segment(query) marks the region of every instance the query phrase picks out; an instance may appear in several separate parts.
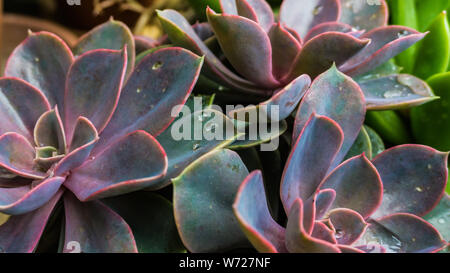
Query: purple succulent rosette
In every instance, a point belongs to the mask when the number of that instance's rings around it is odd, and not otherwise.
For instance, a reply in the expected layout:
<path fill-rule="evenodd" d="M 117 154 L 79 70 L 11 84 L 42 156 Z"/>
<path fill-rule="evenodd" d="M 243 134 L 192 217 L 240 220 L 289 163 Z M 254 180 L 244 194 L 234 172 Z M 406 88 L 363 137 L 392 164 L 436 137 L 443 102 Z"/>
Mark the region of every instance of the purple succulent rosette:
<path fill-rule="evenodd" d="M 177 171 L 173 170 L 173 160 L 156 138 L 170 126 L 174 119 L 171 114 L 175 106 L 184 104 L 190 95 L 199 75 L 204 59 L 182 48 L 164 48 L 147 55 L 135 65 L 135 47 L 133 37 L 127 27 L 121 23 L 111 20 L 83 36 L 72 51 L 60 38 L 48 32 L 30 33 L 29 37 L 14 50 L 6 65 L 4 76 L 0 80 L 0 212 L 11 216 L 6 223 L 0 226 L 0 251 L 5 252 L 34 252 L 47 224 L 58 204 L 63 204 L 65 215 L 65 223 L 62 233 L 63 252 L 71 251 L 65 247 L 76 241 L 81 247 L 82 252 L 182 251 L 172 216 L 172 206 L 170 202 L 149 192 L 132 193 L 143 189 L 163 187 Z M 220 143 L 213 143 L 178 161 L 182 165 L 216 147 Z M 143 209 L 147 210 L 148 217 L 165 215 L 166 220 L 156 224 L 137 215 Z M 180 155 L 187 154 L 178 149 Z"/>
<path fill-rule="evenodd" d="M 249 247 L 249 243 L 260 252 L 330 253 L 395 252 L 436 252 L 448 246 L 445 224 L 436 225 L 446 237 L 442 237 L 438 230 L 421 217 L 426 217 L 437 223 L 448 206 L 448 196 L 444 196 L 448 175 L 447 163 L 448 154 L 420 145 L 409 145 L 397 146 L 384 151 L 371 160 L 364 153 L 344 160 L 362 127 L 366 110 L 366 101 L 359 85 L 351 78 L 332 66 L 313 81 L 298 109 L 294 128 L 293 145 L 281 178 L 279 196 L 288 220 L 285 226 L 276 221 L 269 198 L 273 199 L 274 181 L 263 182 L 263 176 L 260 170 L 249 172 L 240 157 L 232 151 L 224 150 L 206 155 L 188 167 L 174 182 L 175 219 L 184 245 L 192 252 L 210 252 Z"/>
<path fill-rule="evenodd" d="M 284 0 L 281 6 L 279 19 L 275 17 L 268 3 L 263 0 L 220 0 L 223 13 L 219 14 L 208 8 L 207 13 L 208 23 L 191 26 L 185 18 L 174 10 L 159 11 L 160 20 L 171 42 L 205 57 L 204 75 L 218 83 L 233 90 L 264 97 L 271 96 L 277 91 L 304 74 L 314 78 L 325 71 L 334 63 L 343 72 L 353 77 L 369 74 L 370 81 L 366 81 L 369 77 L 361 78 L 363 91 L 367 99 L 368 109 L 390 109 L 414 106 L 435 99 L 434 95 L 424 82 L 410 75 L 392 73 L 384 77 L 370 72 L 422 39 L 426 34 L 401 26 L 387 26 L 388 14 L 386 1 L 381 0 L 379 5 L 369 5 L 363 1 L 343 0 Z M 233 69 L 224 64 L 225 58 Z"/>

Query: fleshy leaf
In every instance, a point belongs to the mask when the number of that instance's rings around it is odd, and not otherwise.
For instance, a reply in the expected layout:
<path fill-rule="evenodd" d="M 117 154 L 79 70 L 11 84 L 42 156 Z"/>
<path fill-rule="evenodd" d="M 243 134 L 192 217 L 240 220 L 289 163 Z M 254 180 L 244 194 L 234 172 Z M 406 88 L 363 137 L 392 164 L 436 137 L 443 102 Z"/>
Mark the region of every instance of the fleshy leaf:
<path fill-rule="evenodd" d="M 367 224 L 364 220 L 362 216 L 355 211 L 348 209 L 343 209 L 336 209 L 330 212 L 329 217 L 332 224 L 336 231 L 335 236 L 339 244 L 347 245 L 351 245 L 359 239 L 363 234 L 367 226 Z"/>
<path fill-rule="evenodd" d="M 242 16 L 247 17 L 240 13 L 241 12 L 239 4 L 243 3 L 247 3 L 250 6 L 254 13 L 258 22 L 267 33 L 272 26 L 274 22 L 274 15 L 270 6 L 265 0 L 236 0 L 239 15 Z"/>
<path fill-rule="evenodd" d="M 329 242 L 312 237 L 307 233 L 305 231 L 303 225 L 303 219 L 304 215 L 303 208 L 303 204 L 302 200 L 298 197 L 293 203 L 291 210 L 289 214 L 287 226 L 286 231 L 286 246 L 290 253 L 338 253 L 341 251 L 335 246 Z"/>
<path fill-rule="evenodd" d="M 155 183 L 147 190 L 155 190 L 166 186 L 171 183 L 171 179 L 177 177 L 189 165 L 197 159 L 206 154 L 214 150 L 222 148 L 233 142 L 235 138 L 234 127 L 232 121 L 220 112 L 210 109 L 206 109 L 190 114 L 190 113 L 180 119 L 175 120 L 168 129 L 158 136 L 158 140 L 167 154 L 168 160 L 168 167 L 167 174 L 161 179 L 160 183 Z M 212 139 L 207 135 L 210 133 L 215 135 Z"/>
<path fill-rule="evenodd" d="M 247 176 L 248 172 L 244 164 L 236 153 L 229 150 L 219 150 L 202 157 L 188 167 L 180 176 L 173 180 L 174 190 L 174 206 L 175 218 L 180 236 L 186 248 L 192 252 L 210 252 L 223 251 L 248 245 L 246 237 L 239 227 L 238 221 L 233 214 L 232 205 L 235 199 L 240 183 Z"/>
<path fill-rule="evenodd" d="M 296 60 L 290 73 L 291 77 L 295 77 L 302 74 L 307 74 L 314 78 L 328 69 L 333 63 L 339 66 L 343 64 L 351 58 L 359 55 L 358 52 L 365 51 L 362 49 L 367 47 L 371 40 L 363 38 L 362 39 L 356 38 L 349 34 L 337 32 L 327 32 L 317 36 L 306 42 Z"/>
<path fill-rule="evenodd" d="M 351 26 L 350 25 L 338 22 L 326 22 L 318 25 L 312 28 L 304 38 L 304 42 L 308 41 L 316 36 L 326 32 L 333 32 L 350 33 L 356 30 Z"/>
<path fill-rule="evenodd" d="M 266 92 L 257 87 L 251 82 L 237 75 L 225 66 L 203 42 L 189 23 L 184 17 L 184 16 L 173 10 L 158 11 L 158 16 L 165 31 L 168 35 L 172 43 L 176 45 L 190 50 L 199 55 L 205 56 L 205 61 L 206 65 L 205 73 L 209 75 L 213 78 L 217 78 L 218 81 L 222 83 L 233 87 L 240 90 L 244 90 L 254 94 L 263 94 Z"/>
<path fill-rule="evenodd" d="M 6 169 L 7 171 L 20 176 L 32 179 L 43 179 L 45 176 L 45 174 L 41 172 L 34 169 L 35 151 L 33 147 L 26 138 L 16 133 L 6 133 L 0 137 L 0 167 Z"/>
<path fill-rule="evenodd" d="M 306 94 L 299 106 L 294 127 L 293 140 L 297 138 L 312 113 L 326 116 L 337 122 L 342 129 L 345 137 L 342 147 L 332 166 L 334 167 L 341 163 L 341 162 L 351 147 L 358 135 L 363 123 L 365 116 L 365 102 L 363 94 L 357 83 L 347 76 L 340 72 L 333 66 L 332 68 L 315 79 L 312 84 L 310 89 Z"/>
<path fill-rule="evenodd" d="M 283 89 L 274 94 L 271 98 L 255 106 L 248 106 L 244 108 L 238 108 L 228 113 L 228 116 L 238 120 L 245 121 L 248 116 L 259 114 L 267 116 L 267 121 L 276 122 L 286 119 L 296 108 L 298 104 L 308 89 L 311 83 L 311 80 L 308 75 L 302 75 L 283 88 Z M 273 107 L 278 107 L 277 115 L 273 115 L 272 110 Z"/>
<path fill-rule="evenodd" d="M 276 253 L 279 252 L 287 252 L 285 245 L 285 229 L 276 223 L 269 211 L 266 198 L 262 175 L 261 171 L 257 170 L 248 175 L 242 183 L 233 206 L 234 212 L 239 222 L 242 229 L 253 246 L 260 252 Z"/>
<path fill-rule="evenodd" d="M 365 96 L 368 111 L 369 110 L 388 110 L 416 106 L 438 99 L 434 95 L 427 83 L 416 77 L 406 74 L 393 74 L 389 75 L 365 80 L 363 79 L 357 80 Z"/>
<path fill-rule="evenodd" d="M 283 120 L 277 123 L 276 122 L 264 123 L 253 124 L 256 129 L 254 129 L 258 131 L 256 134 L 248 132 L 252 125 L 248 123 L 245 123 L 245 133 L 239 134 L 234 142 L 227 147 L 235 150 L 244 149 L 261 145 L 265 146 L 266 151 L 271 151 L 276 150 L 279 142 L 278 138 L 286 132 L 288 128 L 287 122 Z M 234 121 L 240 124 L 240 121 Z M 243 128 L 240 129 L 244 130 Z"/>
<path fill-rule="evenodd" d="M 115 109 L 118 102 L 125 74 L 126 64 L 126 50 L 120 51 L 100 49 L 91 51 L 80 56 L 75 61 L 68 72 L 67 79 L 67 84 L 65 94 L 65 120 L 64 124 L 69 143 L 71 139 L 75 124 L 80 116 L 88 118 L 94 125 L 99 133 L 104 129 L 111 117 Z"/>
<path fill-rule="evenodd" d="M 52 177 L 41 182 L 33 188 L 31 184 L 26 186 L 11 188 L 0 188 L 0 212 L 12 215 L 18 215 L 30 212 L 42 206 L 50 200 L 56 193 L 64 181 L 65 179 L 61 177 Z"/>
<path fill-rule="evenodd" d="M 217 14 L 210 9 L 207 12 L 208 20 L 222 49 L 228 60 L 239 73 L 249 80 L 258 84 L 265 88 L 276 88 L 279 84 L 272 75 L 272 50 L 269 38 L 264 30 L 256 23 L 246 18 L 228 15 L 223 15 Z"/>
<path fill-rule="evenodd" d="M 150 135 L 143 131 L 137 131 L 124 137 L 111 145 L 103 152 L 97 155 L 77 169 L 73 170 L 65 184 L 80 200 L 85 201 L 113 196 L 143 189 L 147 187 L 165 175 L 167 168 L 167 158 L 163 149 L 157 141 Z"/>
<path fill-rule="evenodd" d="M 340 67 L 340 70 L 351 76 L 355 76 L 363 74 L 371 70 L 376 68 L 389 60 L 405 50 L 420 40 L 425 37 L 426 33 L 421 33 L 413 29 L 401 26 L 388 26 L 386 27 L 380 27 L 362 35 L 360 39 L 370 39 L 371 43 L 368 45 L 356 55 Z"/>
<path fill-rule="evenodd" d="M 74 54 L 78 56 L 89 51 L 99 49 L 121 50 L 126 47 L 128 60 L 127 63 L 127 75 L 131 72 L 135 63 L 135 44 L 133 35 L 129 29 L 124 23 L 112 19 L 107 22 L 96 27 L 81 37 L 77 43 L 73 50 Z"/>
<path fill-rule="evenodd" d="M 52 107 L 56 105 L 63 107 L 64 92 L 66 75 L 70 66 L 73 61 L 73 56 L 70 49 L 60 38 L 53 34 L 46 32 L 40 32 L 38 33 L 31 33 L 28 38 L 17 47 L 11 55 L 5 67 L 5 71 L 4 75 L 8 77 L 16 77 L 24 80 L 43 92 L 50 103 Z"/>
<path fill-rule="evenodd" d="M 300 52 L 302 47 L 299 41 L 285 28 L 279 22 L 278 24 L 274 24 L 268 33 L 271 44 L 272 50 L 272 54 L 273 74 L 277 80 L 281 81 L 290 71 L 293 60 L 295 60 Z"/>
<path fill-rule="evenodd" d="M 220 5 L 221 9 L 224 13 L 232 15 L 236 15 L 238 14 L 237 11 L 236 0 L 219 0 Z"/>
<path fill-rule="evenodd" d="M 450 71 L 432 76 L 427 82 L 433 90 L 433 91 L 440 99 L 424 105 L 411 109 L 411 126 L 415 138 L 419 143 L 431 146 L 442 151 L 450 151 L 450 125 L 448 127 L 450 115 L 450 92 L 448 92 L 448 87 L 450 83 Z"/>
<path fill-rule="evenodd" d="M 327 227 L 327 225 L 321 222 L 317 222 L 314 224 L 314 228 L 311 235 L 313 237 L 321 240 L 326 241 L 332 244 L 337 244 L 337 243 L 334 231 L 333 231 Z"/>
<path fill-rule="evenodd" d="M 316 213 L 315 211 L 316 220 L 319 220 L 323 218 L 331 207 L 333 203 L 336 198 L 336 193 L 337 192 L 332 189 L 322 189 L 324 190 L 319 190 L 315 197 L 316 201 Z"/>
<path fill-rule="evenodd" d="M 450 198 L 448 194 L 445 194 L 438 205 L 429 213 L 423 218 L 434 226 L 440 232 L 444 239 L 448 242 L 450 241 L 450 231 L 449 227 L 450 219 Z"/>
<path fill-rule="evenodd" d="M 284 171 L 281 183 L 281 197 L 285 211 L 288 215 L 293 202 L 298 198 L 306 200 L 315 193 L 319 185 L 327 173 L 342 144 L 343 134 L 338 124 L 326 117 L 313 114 L 310 118 L 293 148 L 289 157 Z"/>
<path fill-rule="evenodd" d="M 33 141 L 33 132 L 36 122 L 42 114 L 50 109 L 50 105 L 46 98 L 42 92 L 26 82 L 17 78 L 0 78 L 0 95 L 2 99 L 0 99 L 0 114 L 1 118 L 0 131 L 0 135 L 9 132 L 15 132 L 27 137 L 28 140 Z"/>
<path fill-rule="evenodd" d="M 377 156 L 385 150 L 385 146 L 383 141 L 382 139 L 375 130 L 366 125 L 364 125 L 365 130 L 366 130 L 368 135 L 370 139 L 372 150 L 371 155 L 372 153 L 372 158 L 369 159 L 371 159 L 375 158 Z"/>
<path fill-rule="evenodd" d="M 65 222 L 64 252 L 70 252 L 70 242 L 78 242 L 81 248 L 81 252 L 86 253 L 137 253 L 137 248 L 136 243 L 132 232 L 129 226 L 120 216 L 100 201 L 85 202 L 81 202 L 74 197 L 71 193 L 64 194 Z"/>
<path fill-rule="evenodd" d="M 45 205 L 34 211 L 26 214 L 15 216 L 11 216 L 6 223 L 0 226 L 0 251 L 7 253 L 30 253 L 34 251 L 40 239 L 49 218 L 55 206 L 59 200 L 63 191 L 59 190 Z"/>
<path fill-rule="evenodd" d="M 365 155 L 361 155 L 352 158 L 342 163 L 326 177 L 320 186 L 320 189 L 333 189 L 336 193 L 336 198 L 331 208 L 346 208 L 354 210 L 360 214 L 365 218 L 369 217 L 380 205 L 383 193 L 383 186 L 380 176 L 372 163 L 367 158 Z"/>
<path fill-rule="evenodd" d="M 61 118 L 59 114 L 58 107 L 57 107 L 44 113 L 38 120 L 34 129 L 34 139 L 36 147 L 48 147 L 48 146 L 56 148 L 58 151 L 59 155 L 65 154 L 66 150 L 66 137 L 63 125 Z"/>
<path fill-rule="evenodd" d="M 340 11 L 340 5 L 339 0 L 284 0 L 280 10 L 280 21 L 292 28 L 303 38 L 311 28 L 321 23 L 338 20 Z"/>
<path fill-rule="evenodd" d="M 140 253 L 179 253 L 185 250 L 179 237 L 173 214 L 173 208 L 171 203 L 164 198 L 156 194 L 148 192 L 141 191 L 135 193 L 102 200 L 102 201 L 120 215 L 130 227 L 133 232 L 134 237 L 136 241 L 137 247 Z M 145 217 L 142 217 L 142 212 L 145 212 Z"/>
<path fill-rule="evenodd" d="M 382 204 L 372 217 L 380 217 L 395 213 L 411 213 L 419 216 L 423 216 L 434 208 L 444 193 L 447 181 L 448 173 L 447 167 L 448 153 L 443 153 L 426 146 L 416 145 L 402 145 L 387 150 L 375 158 L 373 162 L 379 173 L 383 182 L 384 193 L 383 194 Z"/>
<path fill-rule="evenodd" d="M 422 253 L 435 252 L 441 249 L 446 245 L 437 230 L 427 222 L 417 216 L 410 214 L 401 214 L 394 214 L 377 220 L 373 220 L 369 222 L 370 225 L 363 236 L 356 244 L 368 245 L 377 243 L 383 247 L 388 253 Z"/>
<path fill-rule="evenodd" d="M 179 48 L 165 48 L 148 55 L 138 64 L 121 93 L 120 99 L 116 109 L 109 123 L 100 136 L 100 140 L 94 149 L 94 153 L 97 153 L 104 149 L 107 145 L 128 134 L 137 130 L 145 130 L 154 136 L 158 135 L 168 127 L 178 113 L 171 110 L 176 106 L 185 103 L 191 92 L 198 78 L 203 63 L 203 59 L 186 50 Z"/>
<path fill-rule="evenodd" d="M 89 156 L 91 151 L 95 144 L 98 140 L 98 135 L 97 131 L 92 123 L 87 119 L 83 117 L 79 117 L 75 125 L 73 138 L 68 153 L 58 164 L 53 171 L 57 175 L 62 175 L 69 171 L 78 167 L 82 165 Z"/>
<path fill-rule="evenodd" d="M 386 26 L 388 22 L 388 7 L 385 0 L 378 0 L 374 3 L 370 4 L 370 1 L 350 0 L 340 0 L 342 8 L 339 21 L 353 26 L 359 29 L 363 29 L 369 31 L 377 27 Z"/>

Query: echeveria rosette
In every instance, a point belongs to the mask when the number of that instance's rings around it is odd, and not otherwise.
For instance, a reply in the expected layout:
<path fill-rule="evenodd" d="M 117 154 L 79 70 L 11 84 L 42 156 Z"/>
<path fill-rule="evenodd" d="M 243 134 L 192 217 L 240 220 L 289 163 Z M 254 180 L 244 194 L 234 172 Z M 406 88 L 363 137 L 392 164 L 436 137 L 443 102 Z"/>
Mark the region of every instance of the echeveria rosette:
<path fill-rule="evenodd" d="M 164 48 L 146 56 L 134 67 L 134 43 L 128 29 L 122 24 L 111 21 L 84 35 L 74 50 L 76 57 L 64 42 L 53 34 L 47 32 L 31 33 L 27 39 L 14 50 L 6 65 L 4 78 L 0 78 L 0 111 L 2 115 L 0 123 L 0 212 L 12 215 L 5 224 L 0 226 L 0 249 L 4 252 L 33 252 L 57 203 L 62 199 L 65 212 L 65 226 L 61 243 L 64 247 L 61 251 L 71 251 L 65 247 L 71 242 L 79 242 L 82 252 L 98 252 L 179 251 L 183 249 L 177 235 L 171 212 L 171 204 L 150 193 L 132 193 L 165 181 L 169 165 L 166 152 L 155 137 L 162 133 L 173 121 L 171 114 L 175 106 L 184 104 L 188 98 L 201 70 L 204 59 L 182 48 Z M 133 213 L 145 209 L 147 214 L 167 218 L 159 224 L 139 220 Z M 158 235 L 144 236 L 150 229 L 154 233 L 159 233 L 168 240 L 159 240 Z M 156 213 L 151 207 L 158 208 Z"/>
<path fill-rule="evenodd" d="M 211 31 L 205 38 L 197 29 L 190 26 L 186 19 L 172 9 L 159 12 L 161 22 L 172 43 L 187 48 L 198 54 L 205 56 L 205 64 L 204 75 L 232 90 L 238 90 L 254 95 L 269 96 L 301 75 L 306 74 L 313 78 L 325 71 L 334 63 L 345 73 L 354 77 L 370 72 L 426 36 L 410 28 L 399 26 L 387 26 L 388 13 L 386 4 L 384 0 L 378 5 L 369 5 L 363 1 L 341 0 L 285 0 L 281 7 L 278 23 L 269 5 L 263 0 L 221 0 L 222 15 L 208 8 L 206 13 Z M 387 109 L 407 107 L 424 103 L 434 99 L 433 95 L 422 81 L 411 76 L 399 75 L 394 74 L 389 78 L 380 78 L 374 73 L 369 83 L 363 89 L 366 96 L 369 109 Z M 221 61 L 223 56 L 234 69 L 230 69 Z M 221 51 L 217 51 L 213 43 L 219 43 Z M 380 92 L 380 88 L 389 93 Z"/>
<path fill-rule="evenodd" d="M 401 252 L 433 252 L 442 249 L 446 244 L 437 230 L 421 218 L 433 209 L 443 196 L 448 175 L 447 166 L 448 153 L 442 153 L 425 146 L 415 145 L 406 145 L 394 147 L 383 152 L 370 161 L 364 154 L 359 155 L 342 162 L 356 138 L 363 124 L 365 111 L 365 101 L 359 86 L 350 78 L 333 67 L 315 79 L 299 107 L 296 119 L 293 138 L 295 142 L 284 171 L 281 183 L 280 195 L 288 220 L 286 228 L 281 227 L 272 219 L 266 205 L 262 177 L 258 171 L 251 173 L 244 181 L 237 195 L 234 209 L 244 231 L 251 242 L 259 251 L 270 252 L 370 252 L 376 251 Z M 262 206 L 251 206 L 256 198 Z"/>

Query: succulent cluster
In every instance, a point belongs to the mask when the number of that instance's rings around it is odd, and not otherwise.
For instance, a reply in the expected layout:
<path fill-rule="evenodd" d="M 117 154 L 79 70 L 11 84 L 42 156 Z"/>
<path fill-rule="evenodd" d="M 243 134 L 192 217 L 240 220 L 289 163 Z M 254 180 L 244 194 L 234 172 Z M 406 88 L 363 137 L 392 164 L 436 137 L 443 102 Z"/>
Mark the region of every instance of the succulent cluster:
<path fill-rule="evenodd" d="M 242 247 L 249 241 L 259 252 L 293 252 L 297 253 L 324 252 L 435 252 L 444 249 L 448 244 L 437 230 L 421 217 L 429 213 L 444 195 L 448 174 L 447 166 L 448 154 L 420 145 L 409 145 L 397 146 L 384 151 L 371 160 L 363 153 L 342 162 L 350 149 L 363 124 L 365 108 L 364 98 L 358 85 L 350 78 L 333 67 L 315 79 L 299 106 L 293 138 L 294 143 L 283 172 L 278 192 L 287 218 L 286 228 L 273 219 L 272 199 L 265 197 L 273 194 L 266 189 L 275 183 L 271 181 L 264 185 L 261 170 L 255 170 L 249 174 L 243 162 L 231 150 L 202 157 L 175 180 L 175 202 L 179 208 L 174 211 L 182 240 L 191 251 L 212 251 Z M 221 171 L 221 179 L 216 186 L 211 185 L 208 169 L 216 165 L 227 166 L 228 170 Z M 449 204 L 443 204 L 437 217 L 443 222 Z M 187 201 L 185 193 L 196 190 L 191 196 L 196 201 Z M 222 219 L 227 219 L 226 224 L 217 227 Z M 443 232 L 447 232 L 448 224 L 443 223 Z M 200 208 L 204 203 L 211 204 L 206 208 Z M 205 235 L 204 230 L 211 230 L 211 234 Z M 213 241 L 208 235 L 217 237 Z"/>
<path fill-rule="evenodd" d="M 386 149 L 376 131 L 364 125 L 368 110 L 396 109 L 420 105 L 437 99 L 426 82 L 410 74 L 401 74 L 391 59 L 425 37 L 426 33 L 402 26 L 387 26 L 388 10 L 385 0 L 374 6 L 352 0 L 284 0 L 278 18 L 264 0 L 213 0 L 223 13 L 206 10 L 207 23 L 191 24 L 174 10 L 159 11 L 158 15 L 169 38 L 160 43 L 134 36 L 124 24 L 111 20 L 84 35 L 72 49 L 59 38 L 48 32 L 30 33 L 28 38 L 13 51 L 0 81 L 0 213 L 11 215 L 4 224 L 0 223 L 0 252 L 23 252 L 52 251 L 51 242 L 59 242 L 59 252 L 183 252 L 220 252 L 242 249 L 264 252 L 436 252 L 448 247 L 449 196 L 445 194 L 448 176 L 448 154 L 426 146 L 409 144 Z M 282 125 L 279 131 L 252 139 L 242 138 L 240 129 L 252 126 L 247 114 L 267 115 L 265 122 Z M 212 107 L 214 94 L 199 109 L 195 97 L 206 98 L 200 85 L 205 85 L 221 94 L 218 103 L 256 103 L 223 114 Z M 180 127 L 179 123 L 188 124 L 188 134 L 192 136 L 213 130 L 226 134 L 224 127 L 233 129 L 230 137 L 177 139 L 172 132 Z M 254 147 L 273 139 L 279 139 L 281 147 L 262 156 Z M 279 111 L 274 117 L 269 111 L 275 105 Z M 173 195 L 173 205 L 163 197 Z"/>

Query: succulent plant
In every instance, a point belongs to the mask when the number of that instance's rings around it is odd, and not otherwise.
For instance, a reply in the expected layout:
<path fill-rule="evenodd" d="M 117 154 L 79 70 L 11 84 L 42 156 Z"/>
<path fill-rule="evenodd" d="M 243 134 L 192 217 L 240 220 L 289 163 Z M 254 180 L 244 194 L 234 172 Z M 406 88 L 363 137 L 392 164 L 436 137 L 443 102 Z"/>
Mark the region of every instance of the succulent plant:
<path fill-rule="evenodd" d="M 363 94 L 358 84 L 334 66 L 314 80 L 299 107 L 293 132 L 293 145 L 282 176 L 279 195 L 288 220 L 285 227 L 274 219 L 266 196 L 272 195 L 264 185 L 261 172 L 257 170 L 250 173 L 237 154 L 228 150 L 218 151 L 200 158 L 174 180 L 175 219 L 183 243 L 190 251 L 197 252 L 215 251 L 249 247 L 249 243 L 260 252 L 436 252 L 449 245 L 436 229 L 421 217 L 426 216 L 434 222 L 444 219 L 448 205 L 448 196 L 443 197 L 448 175 L 447 164 L 448 154 L 420 145 L 407 145 L 397 146 L 384 151 L 371 160 L 363 153 L 343 161 L 358 135 L 363 124 L 366 108 Z M 448 224 L 444 223 L 438 228 L 447 234 Z M 433 215 L 428 213 L 443 200 Z M 273 181 L 266 184 L 274 185 Z"/>
<path fill-rule="evenodd" d="M 421 104 L 435 99 L 429 88 L 423 81 L 410 75 L 400 74 L 394 72 L 384 75 L 371 72 L 378 67 L 423 38 L 425 34 L 403 26 L 387 26 L 388 13 L 385 1 L 380 1 L 380 5 L 369 5 L 364 1 L 342 0 L 322 0 L 318 1 L 284 0 L 280 10 L 279 22 L 277 22 L 270 6 L 263 0 L 220 0 L 222 14 L 215 13 L 212 9 L 207 9 L 208 24 L 202 24 L 202 32 L 196 27 L 191 27 L 185 18 L 173 10 L 160 11 L 159 16 L 162 24 L 172 43 L 186 48 L 205 57 L 205 67 L 203 75 L 231 90 L 264 97 L 269 96 L 301 75 L 306 74 L 313 78 L 325 71 L 334 63 L 345 73 L 358 79 L 364 92 L 369 109 L 388 109 L 399 108 Z"/>
<path fill-rule="evenodd" d="M 45 230 L 56 223 L 54 219 L 64 206 L 64 218 L 59 251 L 70 252 L 78 244 L 81 252 L 156 252 L 183 251 L 174 223 L 171 203 L 158 195 L 140 190 L 155 190 L 170 184 L 170 178 L 177 176 L 188 164 L 205 153 L 229 143 L 229 139 L 197 143 L 193 140 L 175 141 L 167 132 L 181 108 L 188 99 L 200 73 L 204 59 L 182 48 L 163 48 L 145 56 L 134 66 L 135 54 L 133 37 L 127 27 L 121 23 L 112 20 L 87 33 L 72 50 L 57 36 L 49 32 L 30 33 L 28 38 L 14 50 L 7 63 L 4 75 L 0 80 L 0 213 L 11 215 L 0 227 L 0 252 L 34 252 Z M 207 110 L 203 110 L 182 118 L 196 118 Z M 217 113 L 218 117 L 230 122 L 224 115 Z M 209 119 L 205 118 L 200 124 L 200 129 Z M 147 217 L 141 217 L 144 210 Z M 152 219 L 161 219 L 158 223 Z"/>

